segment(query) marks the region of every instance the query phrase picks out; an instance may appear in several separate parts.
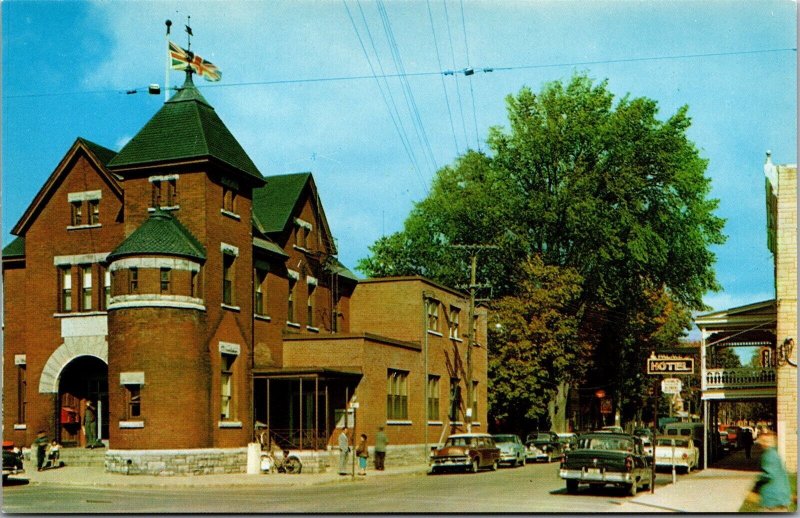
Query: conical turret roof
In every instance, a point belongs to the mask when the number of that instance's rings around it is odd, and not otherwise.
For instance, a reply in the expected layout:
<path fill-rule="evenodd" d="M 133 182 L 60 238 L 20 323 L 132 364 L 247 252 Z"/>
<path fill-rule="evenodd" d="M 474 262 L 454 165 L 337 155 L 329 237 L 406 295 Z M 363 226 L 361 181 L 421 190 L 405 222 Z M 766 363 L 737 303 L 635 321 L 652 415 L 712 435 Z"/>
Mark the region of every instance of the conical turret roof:
<path fill-rule="evenodd" d="M 219 117 L 213 108 L 201 94 L 192 81 L 190 71 L 187 75 L 185 83 L 120 151 L 108 164 L 109 168 L 124 176 L 124 170 L 146 165 L 161 164 L 177 161 L 200 158 L 216 159 L 230 167 L 258 185 L 263 185 L 264 179 L 255 165 Z"/>
<path fill-rule="evenodd" d="M 109 254 L 107 261 L 112 262 L 122 257 L 136 255 L 164 255 L 189 258 L 204 261 L 206 257 L 204 246 L 181 223 L 168 212 L 155 210 L 146 221 L 129 236 L 113 251 Z"/>

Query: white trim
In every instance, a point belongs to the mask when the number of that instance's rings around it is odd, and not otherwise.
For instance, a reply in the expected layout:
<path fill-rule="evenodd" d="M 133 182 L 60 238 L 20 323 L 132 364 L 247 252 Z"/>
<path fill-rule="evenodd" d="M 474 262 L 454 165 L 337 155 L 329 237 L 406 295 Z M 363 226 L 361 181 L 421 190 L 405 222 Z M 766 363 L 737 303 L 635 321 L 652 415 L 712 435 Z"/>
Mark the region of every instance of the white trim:
<path fill-rule="evenodd" d="M 102 226 L 99 222 L 95 224 L 71 225 L 69 225 L 65 228 L 68 230 L 79 230 L 95 228 L 99 228 Z"/>
<path fill-rule="evenodd" d="M 306 329 L 311 332 L 319 333 L 319 331 L 320 331 L 318 327 L 310 326 L 306 326 Z"/>
<path fill-rule="evenodd" d="M 151 269 L 168 268 L 172 270 L 199 272 L 200 268 L 199 264 L 188 259 L 165 257 L 128 257 L 116 260 L 110 265 L 109 270 L 113 272 L 123 269 L 137 268 L 146 269 Z"/>
<path fill-rule="evenodd" d="M 111 252 L 104 252 L 100 253 L 71 255 L 54 256 L 54 266 L 63 266 L 85 264 L 104 262 L 110 253 Z"/>
<path fill-rule="evenodd" d="M 55 318 L 78 318 L 90 316 L 103 316 L 107 315 L 107 311 L 87 311 L 85 312 L 80 312 L 58 313 L 54 313 L 53 316 Z"/>
<path fill-rule="evenodd" d="M 15 355 L 14 356 L 14 364 L 18 366 L 21 365 L 26 365 L 26 354 L 17 354 Z"/>
<path fill-rule="evenodd" d="M 109 310 L 113 310 L 133 308 L 156 307 L 164 307 L 182 309 L 190 309 L 204 311 L 206 309 L 201 299 L 196 299 L 185 297 L 190 301 L 163 300 L 147 299 L 141 297 L 153 296 L 149 295 L 139 296 L 139 298 L 130 300 L 116 300 L 122 297 L 130 297 L 130 295 L 122 295 L 124 296 L 113 297 L 111 302 L 108 307 Z"/>
<path fill-rule="evenodd" d="M 263 320 L 261 321 L 271 322 L 271 317 L 268 315 L 264 315 L 254 314 L 254 318 L 257 320 Z"/>
<path fill-rule="evenodd" d="M 167 182 L 171 180 L 176 180 L 176 182 L 179 178 L 179 174 L 172 174 L 168 175 L 152 176 L 148 177 L 148 182 L 152 183 L 156 181 L 162 182 L 166 181 Z"/>
<path fill-rule="evenodd" d="M 443 334 L 437 331 L 432 330 L 428 329 L 426 333 L 431 334 L 435 336 L 441 337 L 445 336 Z"/>
<path fill-rule="evenodd" d="M 314 229 L 313 228 L 312 224 L 306 221 L 299 218 L 294 218 L 294 223 L 298 226 L 306 229 L 310 231 Z"/>
<path fill-rule="evenodd" d="M 243 427 L 241 421 L 218 421 L 218 428 L 222 429 L 227 428 L 239 428 L 239 429 Z"/>
<path fill-rule="evenodd" d="M 221 303 L 221 307 L 224 309 L 233 311 L 240 312 L 241 310 L 240 306 L 230 305 L 223 303 Z"/>
<path fill-rule="evenodd" d="M 91 190 L 93 191 L 72 192 L 67 195 L 69 203 L 80 201 L 91 201 L 98 200 L 102 199 L 102 194 L 101 190 Z"/>
<path fill-rule="evenodd" d="M 240 344 L 221 341 L 219 341 L 218 348 L 219 348 L 219 352 L 225 354 L 229 354 L 238 356 L 240 354 L 241 348 Z"/>
<path fill-rule="evenodd" d="M 180 209 L 180 205 L 175 205 L 171 206 L 159 206 L 158 209 L 164 211 L 173 211 L 178 210 Z M 156 212 L 156 208 L 152 207 L 148 207 L 147 211 L 149 212 L 147 213 L 154 213 Z"/>
<path fill-rule="evenodd" d="M 238 257 L 239 255 L 239 248 L 233 245 L 224 242 L 220 242 L 220 251 L 224 253 L 226 253 L 226 252 Z"/>
<path fill-rule="evenodd" d="M 387 420 L 386 423 L 388 425 L 399 425 L 406 426 L 413 425 L 413 422 L 410 420 Z"/>
<path fill-rule="evenodd" d="M 443 426 L 444 423 L 441 421 L 430 421 L 430 420 L 426 423 L 429 425 L 439 426 Z"/>
<path fill-rule="evenodd" d="M 13 427 L 14 430 L 26 430 L 27 428 L 27 424 L 14 424 Z"/>
<path fill-rule="evenodd" d="M 220 208 L 220 213 L 226 216 L 237 220 L 241 220 L 241 216 L 239 214 Z"/>
<path fill-rule="evenodd" d="M 314 277 L 310 276 L 307 276 L 306 279 L 308 285 L 312 285 L 317 286 L 318 284 L 318 279 Z"/>
<path fill-rule="evenodd" d="M 297 271 L 290 269 L 287 268 L 287 276 L 292 279 L 298 282 L 300 274 Z"/>
<path fill-rule="evenodd" d="M 300 328 L 301 326 L 301 324 L 295 322 L 287 321 L 286 324 L 291 327 Z"/>
<path fill-rule="evenodd" d="M 144 421 L 119 421 L 119 429 L 139 429 L 144 428 Z"/>
<path fill-rule="evenodd" d="M 145 383 L 145 374 L 141 370 L 136 372 L 120 372 L 120 385 L 136 385 L 143 386 Z"/>

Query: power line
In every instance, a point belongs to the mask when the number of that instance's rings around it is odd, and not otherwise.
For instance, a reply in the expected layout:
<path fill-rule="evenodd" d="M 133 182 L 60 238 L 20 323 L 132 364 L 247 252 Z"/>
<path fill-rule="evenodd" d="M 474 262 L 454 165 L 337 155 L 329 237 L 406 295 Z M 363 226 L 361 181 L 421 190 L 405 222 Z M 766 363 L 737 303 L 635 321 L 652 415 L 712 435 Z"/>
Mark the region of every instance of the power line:
<path fill-rule="evenodd" d="M 455 147 L 456 155 L 460 155 L 460 151 L 456 136 L 452 112 L 446 86 L 444 79 L 444 75 L 440 76 L 443 91 L 445 98 L 451 130 Z M 427 0 L 427 8 L 431 25 L 431 30 L 433 37 L 437 60 L 438 65 L 440 69 L 443 68 L 439 51 L 435 28 L 430 4 L 430 0 Z"/>
<path fill-rule="evenodd" d="M 465 45 L 465 52 L 467 67 L 465 70 L 465 76 L 473 74 L 467 74 L 467 70 L 471 71 L 473 70 L 470 66 L 469 51 L 464 12 L 464 2 L 461 0 L 460 4 L 462 28 Z M 477 150 L 481 150 L 478 126 L 477 121 L 475 103 L 475 99 L 473 87 L 473 81 L 468 81 L 470 90 L 470 94 L 472 105 L 472 109 L 475 132 Z"/>
<path fill-rule="evenodd" d="M 468 140 L 463 110 L 463 104 L 461 98 L 458 82 L 458 78 L 453 74 L 450 75 L 454 75 L 456 95 L 458 101 L 460 114 L 465 141 L 465 147 L 469 148 Z M 443 0 L 442 4 L 444 9 L 448 38 L 450 46 L 452 65 L 455 70 L 455 57 L 454 48 L 450 24 L 449 13 L 447 7 L 447 2 Z M 445 71 L 443 75 L 448 75 Z"/>
<path fill-rule="evenodd" d="M 652 61 L 732 56 L 782 52 L 797 52 L 796 47 L 745 51 L 737 51 L 714 53 L 655 56 L 636 58 L 625 58 L 606 60 L 567 62 L 542 64 L 521 65 L 454 70 L 429 71 L 398 74 L 338 76 L 264 81 L 257 81 L 233 83 L 221 83 L 196 86 L 200 88 L 224 88 L 236 86 L 252 86 L 344 81 L 399 77 L 420 77 L 437 75 L 452 76 L 459 74 L 470 75 L 478 72 L 489 73 L 497 71 L 508 71 L 528 69 L 607 64 Z M 3 98 L 48 97 L 68 95 L 77 95 L 115 93 L 124 94 L 130 91 L 125 89 L 108 89 L 65 92 L 57 92 L 3 95 Z"/>

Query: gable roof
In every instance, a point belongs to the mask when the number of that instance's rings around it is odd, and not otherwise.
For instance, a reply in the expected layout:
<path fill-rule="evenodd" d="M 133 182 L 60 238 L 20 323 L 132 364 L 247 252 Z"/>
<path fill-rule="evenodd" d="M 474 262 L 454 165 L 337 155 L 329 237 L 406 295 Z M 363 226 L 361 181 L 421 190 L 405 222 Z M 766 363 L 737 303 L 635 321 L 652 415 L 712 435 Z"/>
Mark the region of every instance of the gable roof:
<path fill-rule="evenodd" d="M 262 187 L 253 190 L 253 213 L 265 234 L 281 232 L 285 229 L 295 208 L 302 192 L 311 177 L 311 172 L 299 173 L 266 177 L 266 184 Z"/>
<path fill-rule="evenodd" d="M 159 210 L 155 210 L 146 221 L 129 236 L 114 250 L 109 255 L 107 260 L 111 262 L 125 256 L 138 255 L 165 255 L 183 257 L 204 261 L 206 257 L 204 246 L 177 219 L 167 212 Z"/>
<path fill-rule="evenodd" d="M 115 152 L 109 149 L 82 138 L 78 137 L 38 192 L 18 222 L 11 230 L 11 234 L 20 235 L 25 233 L 43 207 L 50 195 L 58 186 L 61 180 L 67 173 L 69 167 L 80 154 L 85 154 L 91 163 L 95 165 L 101 176 L 120 200 L 123 195 L 123 190 L 117 179 L 107 168 L 108 162 L 114 158 Z"/>
<path fill-rule="evenodd" d="M 25 257 L 25 239 L 22 237 L 17 237 L 9 243 L 2 251 L 3 258 L 10 258 Z"/>
<path fill-rule="evenodd" d="M 109 164 L 110 168 L 117 170 L 197 158 L 214 159 L 225 164 L 245 178 L 253 181 L 258 185 L 263 185 L 263 177 L 253 162 L 219 117 L 213 108 L 194 85 L 191 78 L 191 73 L 187 73 L 186 82 L 120 151 Z"/>

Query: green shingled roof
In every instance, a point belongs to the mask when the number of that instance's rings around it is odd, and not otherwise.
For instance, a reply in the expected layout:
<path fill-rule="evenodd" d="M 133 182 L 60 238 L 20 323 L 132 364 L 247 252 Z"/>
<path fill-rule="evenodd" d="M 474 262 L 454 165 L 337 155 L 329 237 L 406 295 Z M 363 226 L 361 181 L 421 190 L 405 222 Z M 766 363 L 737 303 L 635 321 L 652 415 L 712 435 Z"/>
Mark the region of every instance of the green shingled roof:
<path fill-rule="evenodd" d="M 263 177 L 247 154 L 191 80 L 191 74 L 187 74 L 187 79 L 183 86 L 147 123 L 120 151 L 107 165 L 112 169 L 196 158 L 213 158 L 223 162 L 259 184 L 263 184 Z"/>
<path fill-rule="evenodd" d="M 121 243 L 108 257 L 109 262 L 113 261 L 122 257 L 134 255 L 166 255 L 205 260 L 206 256 L 204 248 L 200 242 L 175 218 L 167 212 L 155 210 L 145 222 Z"/>
<path fill-rule="evenodd" d="M 311 172 L 266 177 L 266 186 L 264 186 L 253 190 L 253 212 L 256 220 L 263 228 L 263 232 L 267 233 L 280 232 L 284 230 L 303 189 L 311 176 Z"/>
<path fill-rule="evenodd" d="M 80 137 L 79 136 L 78 140 L 88 147 L 91 151 L 103 165 L 108 165 L 109 162 L 115 157 L 117 153 L 111 150 L 100 145 Z"/>
<path fill-rule="evenodd" d="M 22 237 L 17 237 L 2 250 L 2 255 L 7 258 L 14 257 L 25 257 L 25 239 Z"/>
<path fill-rule="evenodd" d="M 333 256 L 331 264 L 326 268 L 330 271 L 342 277 L 358 282 L 359 278 L 334 257 Z"/>

